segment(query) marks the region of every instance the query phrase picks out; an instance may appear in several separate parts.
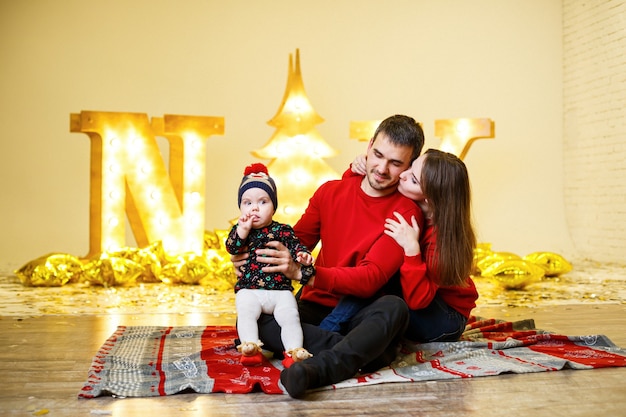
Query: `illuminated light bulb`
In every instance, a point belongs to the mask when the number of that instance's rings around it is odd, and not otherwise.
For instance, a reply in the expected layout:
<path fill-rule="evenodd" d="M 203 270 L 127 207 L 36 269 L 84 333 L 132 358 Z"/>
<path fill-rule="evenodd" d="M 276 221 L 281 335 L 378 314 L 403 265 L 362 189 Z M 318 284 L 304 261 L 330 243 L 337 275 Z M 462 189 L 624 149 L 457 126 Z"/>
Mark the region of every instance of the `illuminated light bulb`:
<path fill-rule="evenodd" d="M 104 243 L 105 252 L 114 252 L 118 250 L 119 250 L 120 246 L 117 242 L 113 241 L 109 241 Z M 106 253 L 102 255 L 106 257 Z"/>
<path fill-rule="evenodd" d="M 120 166 L 116 163 L 111 163 L 109 166 L 109 171 L 116 174 L 120 172 Z"/>
<path fill-rule="evenodd" d="M 116 227 L 119 223 L 119 221 L 117 217 L 110 217 L 108 221 L 109 226 L 114 227 Z"/>
<path fill-rule="evenodd" d="M 176 254 L 180 252 L 181 245 L 180 245 L 175 237 L 169 236 L 169 237 L 165 239 L 166 247 L 166 251 L 171 254 Z"/>
<path fill-rule="evenodd" d="M 169 224 L 169 220 L 167 216 L 163 214 L 157 216 L 157 221 L 158 225 L 165 227 L 166 226 Z"/>
<path fill-rule="evenodd" d="M 292 95 L 285 104 L 285 106 L 290 112 L 295 113 L 299 112 L 304 106 L 302 97 L 298 95 Z"/>
<path fill-rule="evenodd" d="M 190 193 L 190 200 L 195 203 L 200 202 L 201 200 L 201 194 L 198 192 L 194 192 Z"/>
<path fill-rule="evenodd" d="M 109 195 L 109 200 L 117 200 L 120 198 L 120 194 L 117 190 L 113 190 L 109 192 L 108 197 Z"/>
<path fill-rule="evenodd" d="M 298 182 L 306 182 L 309 177 L 308 173 L 305 171 L 301 169 L 294 169 L 292 174 L 292 178 L 293 178 Z"/>
<path fill-rule="evenodd" d="M 202 149 L 203 146 L 203 142 L 202 141 L 197 139 L 193 139 L 191 142 L 191 146 L 195 149 L 198 150 Z"/>
<path fill-rule="evenodd" d="M 150 199 L 154 201 L 159 200 L 161 196 L 161 194 L 159 190 L 158 190 L 155 189 L 150 192 Z"/>
<path fill-rule="evenodd" d="M 459 119 L 456 126 L 456 130 L 459 135 L 463 136 L 467 136 L 469 133 L 470 128 L 469 121 L 466 119 Z"/>
<path fill-rule="evenodd" d="M 131 149 L 131 152 L 141 152 L 143 147 L 142 145 L 143 145 L 141 138 L 137 137 L 133 137 L 130 142 L 129 145 Z"/>
<path fill-rule="evenodd" d="M 439 149 L 444 152 L 450 153 L 454 154 L 456 150 L 454 146 L 450 143 L 446 143 L 448 142 L 441 144 Z"/>
<path fill-rule="evenodd" d="M 109 141 L 110 146 L 113 147 L 118 147 L 120 145 L 121 141 L 116 137 L 112 137 Z"/>
<path fill-rule="evenodd" d="M 147 175 L 151 173 L 152 171 L 152 167 L 148 164 L 143 164 L 142 166 L 141 164 L 140 172 L 145 175 Z"/>
<path fill-rule="evenodd" d="M 187 216 L 186 221 L 187 225 L 190 226 L 195 226 L 199 223 L 200 219 L 196 216 Z"/>

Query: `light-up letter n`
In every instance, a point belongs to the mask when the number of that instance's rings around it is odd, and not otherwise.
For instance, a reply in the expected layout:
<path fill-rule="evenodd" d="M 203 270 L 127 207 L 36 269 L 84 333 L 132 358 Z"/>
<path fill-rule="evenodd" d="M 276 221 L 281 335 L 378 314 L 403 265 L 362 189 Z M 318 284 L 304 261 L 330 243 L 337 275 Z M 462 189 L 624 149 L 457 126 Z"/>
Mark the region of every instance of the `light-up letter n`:
<path fill-rule="evenodd" d="M 204 237 L 206 142 L 209 136 L 224 134 L 224 119 L 220 117 L 208 117 L 167 115 L 149 120 L 145 113 L 130 113 L 83 111 L 79 114 L 70 114 L 70 131 L 85 133 L 90 137 L 91 144 L 90 207 L 90 244 L 89 257 L 126 246 L 125 217 L 126 213 L 138 246 L 142 247 L 161 240 L 165 252 L 172 254 L 188 252 L 202 253 Z M 164 136 L 170 144 L 169 175 L 157 144 L 156 136 Z"/>

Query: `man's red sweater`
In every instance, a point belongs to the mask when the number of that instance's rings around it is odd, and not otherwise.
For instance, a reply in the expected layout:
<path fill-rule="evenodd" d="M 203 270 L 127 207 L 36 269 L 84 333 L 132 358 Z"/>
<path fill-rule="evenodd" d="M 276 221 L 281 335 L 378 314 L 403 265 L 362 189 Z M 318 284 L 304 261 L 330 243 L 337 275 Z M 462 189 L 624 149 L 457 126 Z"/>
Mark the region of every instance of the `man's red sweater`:
<path fill-rule="evenodd" d="M 331 307 L 335 306 L 340 296 L 345 295 L 367 298 L 377 293 L 400 268 L 404 261 L 403 249 L 390 237 L 384 234 L 385 219 L 394 217 L 393 212 L 398 212 L 406 219 L 416 218 L 421 228 L 424 223 L 422 212 L 413 201 L 396 192 L 384 197 L 372 197 L 365 194 L 361 188 L 362 176 L 355 176 L 324 183 L 313 195 L 305 212 L 294 228 L 295 233 L 303 244 L 312 251 L 320 240 L 323 244 L 315 263 L 317 273 L 314 280 L 314 286 L 304 286 L 301 299 Z"/>

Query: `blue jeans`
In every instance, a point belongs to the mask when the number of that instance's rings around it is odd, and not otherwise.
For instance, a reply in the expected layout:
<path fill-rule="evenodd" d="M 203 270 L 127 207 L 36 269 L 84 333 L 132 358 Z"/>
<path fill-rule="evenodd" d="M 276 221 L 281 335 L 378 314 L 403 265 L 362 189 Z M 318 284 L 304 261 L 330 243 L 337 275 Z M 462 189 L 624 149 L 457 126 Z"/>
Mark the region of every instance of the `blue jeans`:
<path fill-rule="evenodd" d="M 409 324 L 405 336 L 409 340 L 420 343 L 458 341 L 465 329 L 467 322 L 467 318 L 444 302 L 439 295 L 436 295 L 430 305 L 423 309 L 409 311 Z"/>
<path fill-rule="evenodd" d="M 338 303 L 328 316 L 326 316 L 319 325 L 320 328 L 331 331 L 340 332 L 344 332 L 352 317 L 358 313 L 362 308 L 371 303 L 371 300 L 367 300 L 349 296 L 345 296 L 340 299 Z"/>

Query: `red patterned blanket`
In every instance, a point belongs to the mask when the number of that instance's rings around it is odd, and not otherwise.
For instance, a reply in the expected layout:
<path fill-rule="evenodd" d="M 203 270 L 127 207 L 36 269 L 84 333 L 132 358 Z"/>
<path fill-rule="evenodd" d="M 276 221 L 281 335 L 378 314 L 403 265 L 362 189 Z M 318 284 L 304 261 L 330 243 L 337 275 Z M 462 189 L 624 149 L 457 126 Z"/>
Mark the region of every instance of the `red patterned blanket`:
<path fill-rule="evenodd" d="M 103 345 L 93 359 L 86 382 L 78 395 L 83 398 L 111 395 L 122 397 L 164 396 L 184 392 L 211 393 L 247 393 L 259 388 L 267 394 L 285 394 L 278 377 L 282 368 L 279 360 L 267 359 L 262 366 L 246 367 L 239 364 L 239 355 L 235 348 L 236 329 L 232 327 L 203 326 L 160 327 L 150 326 L 120 326 Z M 490 376 L 505 373 L 525 373 L 574 369 L 586 369 L 626 366 L 626 350 L 616 346 L 604 335 L 566 336 L 535 329 L 533 320 L 510 322 L 472 318 L 459 342 L 454 342 L 405 345 L 396 359 L 390 366 L 372 374 L 362 375 L 322 389 L 334 389 L 351 386 L 396 382 L 407 382 Z"/>

